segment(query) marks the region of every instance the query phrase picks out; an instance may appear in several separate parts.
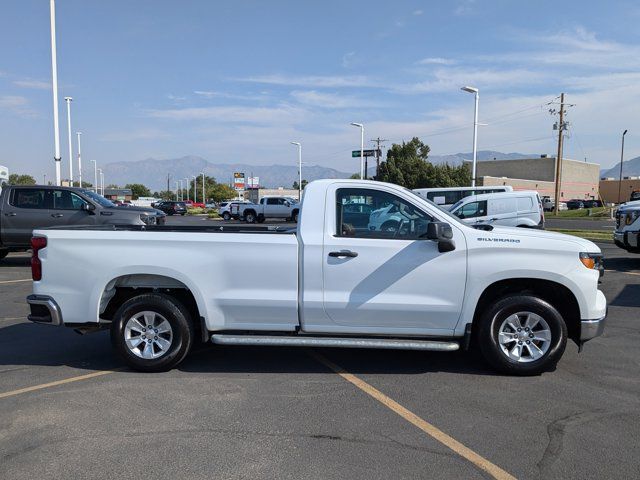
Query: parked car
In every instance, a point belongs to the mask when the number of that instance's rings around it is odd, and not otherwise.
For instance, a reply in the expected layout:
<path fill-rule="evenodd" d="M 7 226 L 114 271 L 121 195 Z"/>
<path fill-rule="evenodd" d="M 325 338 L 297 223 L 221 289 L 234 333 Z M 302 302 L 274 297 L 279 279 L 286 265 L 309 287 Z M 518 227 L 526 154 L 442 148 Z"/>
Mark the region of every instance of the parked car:
<path fill-rule="evenodd" d="M 243 226 L 169 227 L 124 227 L 112 230 L 62 229 L 34 231 L 32 260 L 33 292 L 27 299 L 31 321 L 51 325 L 63 325 L 86 332 L 110 328 L 112 345 L 128 366 L 141 371 L 162 371 L 178 366 L 198 339 L 220 345 L 254 345 L 409 349 L 453 352 L 473 344 L 493 367 L 508 374 L 529 375 L 553 369 L 563 354 L 568 337 L 580 346 L 603 332 L 607 308 L 605 297 L 598 287 L 603 257 L 598 246 L 587 240 L 554 232 L 495 227 L 480 232 L 432 203 L 399 186 L 379 182 L 355 180 L 319 180 L 307 185 L 298 229 L 278 230 Z M 374 210 L 380 205 L 395 205 L 406 220 L 396 232 L 375 231 L 345 222 L 345 207 L 364 202 Z"/>
<path fill-rule="evenodd" d="M 251 202 L 238 200 L 236 201 L 226 201 L 219 204 L 218 211 L 219 215 L 226 221 L 239 218 L 240 205 Z"/>
<path fill-rule="evenodd" d="M 584 201 L 580 199 L 572 199 L 566 202 L 568 210 L 572 210 L 585 208 Z"/>
<path fill-rule="evenodd" d="M 169 216 L 176 215 L 180 215 L 184 216 L 187 212 L 187 207 L 185 203 L 180 201 L 163 201 L 155 204 L 155 208 L 164 212 Z"/>
<path fill-rule="evenodd" d="M 5 185 L 0 194 L 0 260 L 10 252 L 30 249 L 30 240 L 34 229 L 39 228 L 64 226 L 118 224 L 137 225 L 155 225 L 165 220 L 152 209 L 139 207 L 118 207 L 109 200 L 90 190 L 77 188 L 49 186 L 9 186 Z"/>
<path fill-rule="evenodd" d="M 200 202 L 195 202 L 191 200 L 185 200 L 184 203 L 186 204 L 187 208 L 205 208 L 205 204 Z"/>
<path fill-rule="evenodd" d="M 640 253 L 640 201 L 636 200 L 622 205 L 616 210 L 616 225 L 613 237 L 615 245 L 631 253 Z"/>
<path fill-rule="evenodd" d="M 471 196 L 460 201 L 451 208 L 451 213 L 459 218 L 465 223 L 472 225 L 498 225 L 515 227 L 544 228 L 544 213 L 538 193 L 534 191 L 518 191 L 514 192 L 494 193 Z"/>
<path fill-rule="evenodd" d="M 603 206 L 603 205 L 602 201 L 594 199 L 590 199 L 588 200 L 584 200 L 583 202 L 584 208 L 598 208 Z"/>
<path fill-rule="evenodd" d="M 300 206 L 298 202 L 288 197 L 263 197 L 257 204 L 249 203 L 240 205 L 238 215 L 248 223 L 263 222 L 268 218 L 292 220 L 290 221 L 297 222 Z"/>
<path fill-rule="evenodd" d="M 640 191 L 633 191 L 630 196 L 630 200 L 628 201 L 636 201 L 640 200 Z"/>

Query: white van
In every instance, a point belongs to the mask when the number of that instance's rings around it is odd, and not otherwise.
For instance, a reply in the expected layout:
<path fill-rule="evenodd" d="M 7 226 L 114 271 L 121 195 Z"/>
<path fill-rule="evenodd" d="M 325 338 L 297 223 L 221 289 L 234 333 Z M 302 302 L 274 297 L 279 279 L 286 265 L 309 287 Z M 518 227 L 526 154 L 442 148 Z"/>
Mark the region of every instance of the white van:
<path fill-rule="evenodd" d="M 544 214 L 540 197 L 536 191 L 519 191 L 476 195 L 465 198 L 451 207 L 450 212 L 469 225 L 498 225 L 515 227 L 544 228 Z"/>
<path fill-rule="evenodd" d="M 433 202 L 443 208 L 447 209 L 464 198 L 473 195 L 502 192 L 509 192 L 513 191 L 511 186 L 506 185 L 502 186 L 490 186 L 468 187 L 425 188 L 414 189 L 413 192 L 424 198 Z"/>

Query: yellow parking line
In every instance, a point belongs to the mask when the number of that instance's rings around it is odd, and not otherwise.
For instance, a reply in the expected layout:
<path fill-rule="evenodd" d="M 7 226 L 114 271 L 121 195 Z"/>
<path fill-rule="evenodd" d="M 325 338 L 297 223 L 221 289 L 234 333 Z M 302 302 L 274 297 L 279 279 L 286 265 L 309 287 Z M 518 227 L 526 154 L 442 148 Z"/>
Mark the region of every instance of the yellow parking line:
<path fill-rule="evenodd" d="M 316 352 L 310 352 L 310 355 L 349 382 L 378 401 L 397 414 L 430 436 L 496 479 L 505 480 L 515 480 L 515 477 L 489 461 L 439 429 L 416 415 L 366 382 L 354 375 L 346 371 L 341 367 Z"/>
<path fill-rule="evenodd" d="M 114 373 L 124 370 L 124 368 L 117 368 L 119 369 L 100 371 L 56 381 L 15 390 L 2 393 L 0 393 L 0 399 L 10 397 L 43 389 L 89 379 Z"/>
<path fill-rule="evenodd" d="M 7 284 L 25 282 L 30 282 L 33 280 L 31 279 L 21 279 L 17 280 L 1 281 L 0 280 L 0 284 Z"/>
<path fill-rule="evenodd" d="M 624 274 L 635 275 L 640 276 L 640 272 L 630 272 L 614 270 L 604 270 L 607 272 L 615 272 Z"/>

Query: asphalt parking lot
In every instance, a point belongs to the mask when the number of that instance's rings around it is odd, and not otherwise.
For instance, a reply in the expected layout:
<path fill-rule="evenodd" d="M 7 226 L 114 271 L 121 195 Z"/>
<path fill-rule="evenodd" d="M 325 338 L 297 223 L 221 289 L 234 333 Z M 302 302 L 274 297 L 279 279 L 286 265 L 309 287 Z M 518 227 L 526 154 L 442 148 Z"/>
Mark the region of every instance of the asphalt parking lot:
<path fill-rule="evenodd" d="M 606 334 L 589 342 L 581 354 L 571 342 L 556 371 L 538 377 L 518 378 L 496 375 L 471 354 L 388 351 L 201 346 L 177 369 L 163 374 L 142 374 L 126 370 L 112 355 L 106 331 L 82 337 L 68 329 L 34 325 L 26 320 L 27 306 L 24 300 L 31 288 L 28 254 L 12 254 L 0 264 L 0 479 L 67 478 L 292 478 L 523 478 L 639 478 L 638 436 L 640 432 L 640 325 L 640 258 L 603 242 L 607 270 L 601 287 L 610 305 Z"/>

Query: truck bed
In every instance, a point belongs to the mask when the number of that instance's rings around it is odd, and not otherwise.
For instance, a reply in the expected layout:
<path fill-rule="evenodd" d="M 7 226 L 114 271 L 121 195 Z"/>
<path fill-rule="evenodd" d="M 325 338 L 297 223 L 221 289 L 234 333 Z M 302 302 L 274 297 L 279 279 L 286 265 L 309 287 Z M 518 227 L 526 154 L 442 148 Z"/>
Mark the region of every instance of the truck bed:
<path fill-rule="evenodd" d="M 67 226 L 51 227 L 39 229 L 45 231 L 52 230 L 97 231 L 134 231 L 157 232 L 211 233 L 237 233 L 260 234 L 297 234 L 297 228 L 274 226 L 259 226 L 237 225 L 234 224 L 230 225 L 198 226 L 187 225 L 183 226 L 159 225 L 89 225 Z"/>

